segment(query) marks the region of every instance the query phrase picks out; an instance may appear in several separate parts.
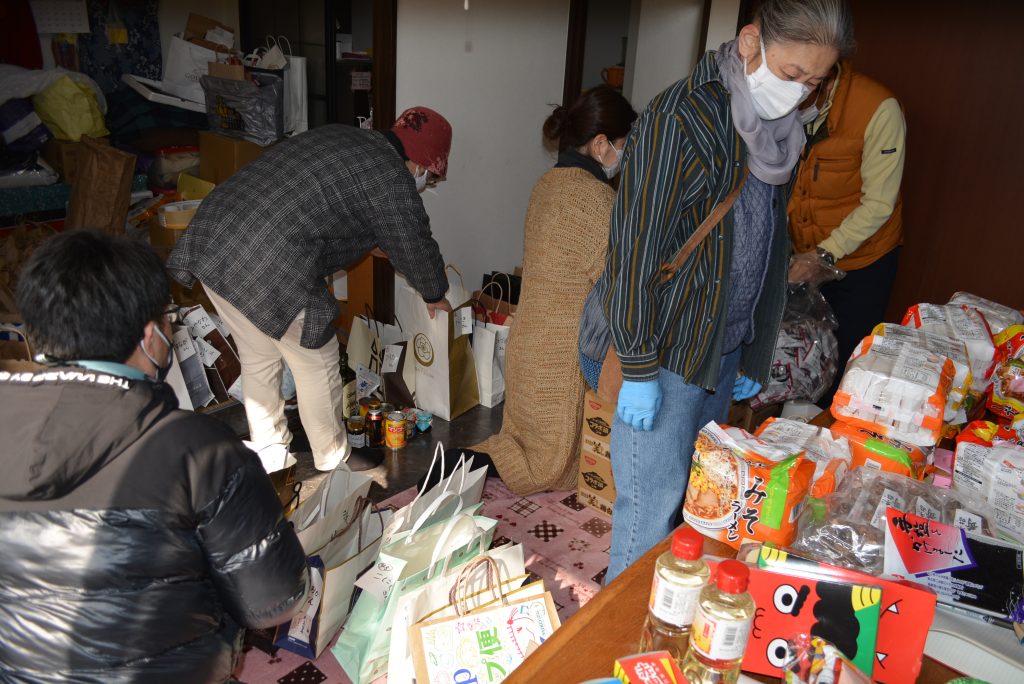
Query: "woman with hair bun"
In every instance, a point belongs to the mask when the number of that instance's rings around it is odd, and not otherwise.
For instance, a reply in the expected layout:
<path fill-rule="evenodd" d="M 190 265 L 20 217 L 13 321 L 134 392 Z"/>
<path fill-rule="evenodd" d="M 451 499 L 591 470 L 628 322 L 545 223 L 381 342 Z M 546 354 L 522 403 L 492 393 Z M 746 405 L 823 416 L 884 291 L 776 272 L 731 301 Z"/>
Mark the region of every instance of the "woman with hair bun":
<path fill-rule="evenodd" d="M 615 193 L 609 182 L 617 173 L 626 138 L 637 115 L 623 95 L 607 86 L 599 86 L 583 93 L 569 108 L 558 106 L 543 124 L 544 137 L 559 148 L 557 164 L 540 178 L 533 190 L 525 223 L 522 293 L 507 344 L 504 412 L 501 432 L 472 449 L 489 454 L 505 484 L 518 495 L 574 487 L 578 465 L 580 429 L 585 383 L 579 368 L 578 333 L 584 299 L 603 270 L 608 248 L 609 221 Z"/>

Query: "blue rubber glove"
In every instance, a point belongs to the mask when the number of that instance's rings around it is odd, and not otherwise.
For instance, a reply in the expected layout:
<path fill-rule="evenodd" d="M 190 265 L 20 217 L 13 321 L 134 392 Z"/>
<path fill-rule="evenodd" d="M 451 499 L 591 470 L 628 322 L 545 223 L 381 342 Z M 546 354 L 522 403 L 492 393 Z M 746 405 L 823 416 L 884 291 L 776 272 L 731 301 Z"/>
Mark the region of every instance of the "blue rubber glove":
<path fill-rule="evenodd" d="M 734 401 L 742 401 L 753 397 L 760 393 L 763 385 L 743 375 L 738 375 L 734 383 L 733 394 Z"/>
<path fill-rule="evenodd" d="M 635 381 L 623 381 L 618 397 L 617 414 L 622 421 L 629 425 L 635 430 L 649 431 L 653 429 L 654 422 L 662 404 L 662 395 L 659 380 L 655 380 L 639 382 Z"/>

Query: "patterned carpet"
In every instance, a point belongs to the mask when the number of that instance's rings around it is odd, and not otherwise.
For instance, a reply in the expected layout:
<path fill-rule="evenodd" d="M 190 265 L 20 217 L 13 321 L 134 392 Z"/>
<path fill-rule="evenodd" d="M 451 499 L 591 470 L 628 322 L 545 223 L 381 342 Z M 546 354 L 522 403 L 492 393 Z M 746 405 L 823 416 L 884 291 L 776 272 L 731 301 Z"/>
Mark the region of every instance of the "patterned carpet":
<path fill-rule="evenodd" d="M 498 520 L 494 546 L 511 541 L 524 545 L 527 570 L 544 580 L 553 597 L 563 623 L 599 590 L 607 569 L 611 526 L 609 517 L 578 502 L 574 492 L 549 492 L 524 498 L 511 493 L 497 477 L 487 480 L 483 495 L 483 515 Z M 245 684 L 320 684 L 351 684 L 328 649 L 314 662 L 283 650 L 277 650 L 272 656 L 259 648 L 251 648 L 247 653 L 238 679 Z M 415 495 L 415 489 L 408 489 L 381 503 L 397 508 L 411 501 Z"/>

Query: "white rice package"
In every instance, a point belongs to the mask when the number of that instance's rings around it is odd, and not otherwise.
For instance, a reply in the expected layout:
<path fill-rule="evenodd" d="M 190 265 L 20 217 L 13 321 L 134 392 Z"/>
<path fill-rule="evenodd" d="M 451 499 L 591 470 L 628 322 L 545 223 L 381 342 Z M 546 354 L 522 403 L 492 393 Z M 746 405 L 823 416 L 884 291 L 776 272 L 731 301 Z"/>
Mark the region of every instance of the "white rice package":
<path fill-rule="evenodd" d="M 805 458 L 815 463 L 815 471 L 811 482 L 810 496 L 819 498 L 834 491 L 841 483 L 851 466 L 852 457 L 848 441 L 845 437 L 835 437 L 829 429 L 783 418 L 768 418 L 757 430 L 755 434 L 760 440 L 789 454 L 798 451 L 803 451 Z"/>
<path fill-rule="evenodd" d="M 977 309 L 953 304 L 946 305 L 918 304 L 909 308 L 903 319 L 902 324 L 961 340 L 966 347 L 971 366 L 972 378 L 972 390 L 980 394 L 986 390 L 989 384 L 998 359 L 996 346 L 985 318 Z"/>
<path fill-rule="evenodd" d="M 873 432 L 921 447 L 932 447 L 940 438 L 947 400 L 954 373 L 951 360 L 899 338 L 874 336 L 865 337 L 854 351 L 832 405 L 831 410 L 836 419 Z"/>
<path fill-rule="evenodd" d="M 973 378 L 966 348 L 962 341 L 952 337 L 908 326 L 886 323 L 882 323 L 874 328 L 874 334 L 885 337 L 898 338 L 949 359 L 953 363 L 954 375 L 946 405 L 944 420 L 948 423 L 957 424 L 966 423 L 966 415 L 961 407 L 970 390 Z"/>
<path fill-rule="evenodd" d="M 1024 325 L 1024 315 L 1018 310 L 966 292 L 956 292 L 950 300 L 949 304 L 973 307 L 981 311 L 990 327 L 993 335 L 998 334 L 1007 328 L 1016 325 Z"/>
<path fill-rule="evenodd" d="M 1024 448 L 1008 443 L 990 446 L 964 441 L 957 444 L 954 464 L 953 485 L 956 490 L 966 492 L 986 500 L 995 510 L 995 527 L 998 535 L 1019 543 L 1024 543 Z"/>

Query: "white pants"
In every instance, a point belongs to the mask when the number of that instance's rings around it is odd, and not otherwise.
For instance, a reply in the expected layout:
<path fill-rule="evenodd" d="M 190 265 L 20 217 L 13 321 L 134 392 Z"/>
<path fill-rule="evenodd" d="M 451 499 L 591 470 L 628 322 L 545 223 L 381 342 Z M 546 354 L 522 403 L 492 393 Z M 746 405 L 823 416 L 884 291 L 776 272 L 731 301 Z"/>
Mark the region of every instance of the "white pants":
<path fill-rule="evenodd" d="M 207 287 L 206 291 L 220 316 L 232 333 L 238 348 L 241 365 L 242 389 L 251 441 L 261 447 L 276 444 L 290 445 L 292 437 L 288 429 L 281 392 L 283 359 L 291 370 L 295 380 L 300 418 L 308 438 L 316 468 L 320 470 L 332 470 L 349 457 L 350 450 L 342 414 L 343 390 L 340 374 L 339 344 L 335 338 L 319 349 L 305 349 L 300 344 L 305 311 L 299 313 L 279 341 L 261 331 L 233 306 Z"/>

